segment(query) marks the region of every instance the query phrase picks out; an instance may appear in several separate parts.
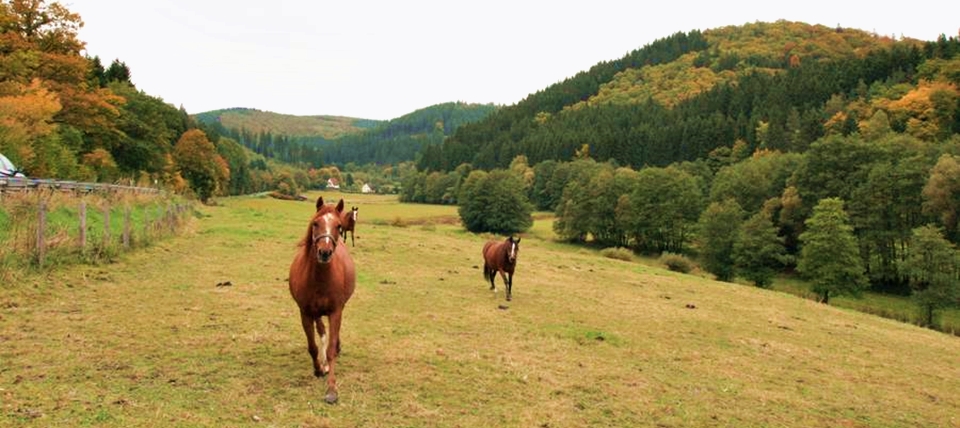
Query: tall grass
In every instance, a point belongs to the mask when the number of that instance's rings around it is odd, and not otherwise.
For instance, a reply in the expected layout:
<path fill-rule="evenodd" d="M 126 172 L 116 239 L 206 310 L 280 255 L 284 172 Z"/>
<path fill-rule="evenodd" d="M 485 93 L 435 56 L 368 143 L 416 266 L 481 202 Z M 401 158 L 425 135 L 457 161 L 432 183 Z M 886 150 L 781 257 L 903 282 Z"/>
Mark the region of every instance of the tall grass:
<path fill-rule="evenodd" d="M 114 261 L 122 251 L 146 246 L 159 237 L 175 234 L 184 218 L 184 212 L 171 213 L 171 207 L 184 206 L 187 202 L 174 196 L 93 193 L 80 194 L 55 192 L 51 193 L 4 193 L 0 209 L 0 264 L 8 274 L 26 269 L 51 269 L 75 263 L 100 263 Z M 39 266 L 39 246 L 38 233 L 41 203 L 45 208 L 44 249 L 43 266 Z M 81 247 L 81 204 L 85 205 L 86 214 L 85 243 Z M 128 226 L 129 234 L 125 247 L 123 239 Z M 125 219 L 129 210 L 130 222 Z"/>

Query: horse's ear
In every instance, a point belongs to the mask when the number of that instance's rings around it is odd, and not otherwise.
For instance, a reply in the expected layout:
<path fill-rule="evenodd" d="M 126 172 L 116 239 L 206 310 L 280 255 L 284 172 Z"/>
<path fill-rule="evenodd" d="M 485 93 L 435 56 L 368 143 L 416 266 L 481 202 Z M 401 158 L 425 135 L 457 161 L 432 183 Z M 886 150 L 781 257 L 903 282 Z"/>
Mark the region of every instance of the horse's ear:
<path fill-rule="evenodd" d="M 319 196 L 316 202 L 316 207 L 317 211 L 318 211 L 323 207 L 324 203 L 322 196 Z"/>
<path fill-rule="evenodd" d="M 336 209 L 337 211 L 343 213 L 344 203 L 343 199 L 340 199 L 336 207 Z"/>
<path fill-rule="evenodd" d="M 515 244 L 519 244 L 521 239 L 519 236 L 516 239 Z"/>

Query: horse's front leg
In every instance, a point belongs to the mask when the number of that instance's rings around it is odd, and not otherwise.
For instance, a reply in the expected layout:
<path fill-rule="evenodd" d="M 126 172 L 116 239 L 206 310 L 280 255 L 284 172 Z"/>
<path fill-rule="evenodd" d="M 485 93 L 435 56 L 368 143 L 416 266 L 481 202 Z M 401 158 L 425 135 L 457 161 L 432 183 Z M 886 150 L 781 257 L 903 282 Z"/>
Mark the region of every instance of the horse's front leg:
<path fill-rule="evenodd" d="M 504 283 L 504 287 L 506 291 L 506 300 L 510 302 L 511 298 L 512 274 L 501 270 L 500 273 Z"/>
<path fill-rule="evenodd" d="M 321 371 L 321 366 L 318 360 L 319 350 L 316 341 L 314 326 L 314 319 L 306 315 L 301 312 L 301 320 L 303 329 L 307 339 L 308 347 L 308 351 L 310 355 L 314 369 L 314 375 L 317 377 L 321 377 L 323 373 Z M 321 326 L 321 336 L 322 334 L 322 323 Z M 319 318 L 315 321 L 319 323 Z"/>
<path fill-rule="evenodd" d="M 315 319 L 316 328 L 319 334 L 320 340 L 319 349 L 323 351 L 320 355 L 319 368 L 320 366 L 320 376 L 325 376 L 329 371 L 329 366 L 326 354 L 326 350 L 328 346 L 329 338 L 323 323 L 323 318 L 322 316 Z"/>
<path fill-rule="evenodd" d="M 337 402 L 338 398 L 338 392 L 336 384 L 335 367 L 336 358 L 339 354 L 340 350 L 340 342 L 339 335 L 342 318 L 342 310 L 337 310 L 329 316 L 329 341 L 325 350 L 327 363 L 329 366 L 329 371 L 327 375 L 327 383 L 328 387 L 326 392 L 325 401 L 330 404 Z"/>

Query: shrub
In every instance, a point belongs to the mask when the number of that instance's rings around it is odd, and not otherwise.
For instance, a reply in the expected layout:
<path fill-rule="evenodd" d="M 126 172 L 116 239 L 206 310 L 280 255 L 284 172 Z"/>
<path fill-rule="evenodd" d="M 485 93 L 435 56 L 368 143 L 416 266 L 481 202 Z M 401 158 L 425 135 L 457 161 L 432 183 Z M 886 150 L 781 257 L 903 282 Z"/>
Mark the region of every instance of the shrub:
<path fill-rule="evenodd" d="M 689 273 L 693 268 L 693 263 L 686 257 L 682 255 L 668 252 L 663 252 L 658 260 L 665 265 L 671 271 L 683 273 Z"/>
<path fill-rule="evenodd" d="M 626 261 L 633 261 L 633 252 L 627 248 L 617 247 L 612 247 L 601 250 L 601 255 L 608 258 Z"/>

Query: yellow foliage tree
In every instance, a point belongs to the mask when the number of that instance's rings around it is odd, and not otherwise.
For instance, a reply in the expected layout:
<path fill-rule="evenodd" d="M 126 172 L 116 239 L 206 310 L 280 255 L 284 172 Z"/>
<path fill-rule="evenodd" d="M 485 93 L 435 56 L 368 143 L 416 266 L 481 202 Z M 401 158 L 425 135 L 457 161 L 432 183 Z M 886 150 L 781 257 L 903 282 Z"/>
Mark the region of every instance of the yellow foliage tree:
<path fill-rule="evenodd" d="M 950 134 L 956 102 L 960 94 L 955 86 L 951 83 L 940 81 L 920 81 L 918 86 L 900 98 L 886 104 L 890 114 L 895 120 L 907 122 L 907 132 L 918 138 L 928 141 Z"/>
<path fill-rule="evenodd" d="M 118 167 L 113 157 L 110 152 L 102 148 L 98 148 L 83 156 L 83 164 L 90 168 L 96 175 L 97 181 L 102 182 L 112 182 L 118 178 Z"/>
<path fill-rule="evenodd" d="M 60 111 L 61 107 L 56 95 L 42 87 L 39 79 L 35 79 L 25 86 L 15 82 L 8 82 L 4 85 L 6 94 L 0 95 L 0 152 L 5 153 L 13 162 L 32 172 L 35 168 L 37 150 L 31 144 L 48 136 L 56 130 L 53 120 L 54 116 Z"/>
<path fill-rule="evenodd" d="M 88 146 L 108 146 L 110 141 L 116 141 L 118 133 L 115 122 L 119 115 L 117 107 L 123 103 L 124 99 L 113 94 L 109 90 L 89 85 L 88 78 L 90 63 L 81 53 L 86 45 L 78 39 L 78 31 L 84 25 L 79 15 L 71 12 L 59 2 L 48 3 L 44 0 L 12 0 L 0 4 L 0 61 L 0 75 L 5 76 L 0 95 L 11 95 L 11 88 L 18 84 L 24 87 L 32 85 L 36 81 L 54 95 L 60 106 L 54 114 L 53 122 L 73 127 L 86 137 Z"/>

